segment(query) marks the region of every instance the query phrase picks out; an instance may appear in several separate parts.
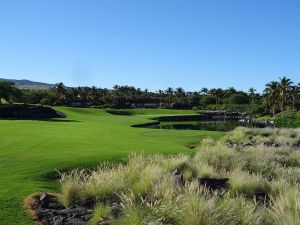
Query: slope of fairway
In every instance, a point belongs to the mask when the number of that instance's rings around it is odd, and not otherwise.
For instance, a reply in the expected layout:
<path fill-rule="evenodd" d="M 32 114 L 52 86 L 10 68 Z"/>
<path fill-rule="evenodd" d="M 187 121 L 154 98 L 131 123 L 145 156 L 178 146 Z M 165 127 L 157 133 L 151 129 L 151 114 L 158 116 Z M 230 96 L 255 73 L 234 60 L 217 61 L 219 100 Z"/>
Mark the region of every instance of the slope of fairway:
<path fill-rule="evenodd" d="M 218 138 L 223 134 L 219 132 L 148 129 L 144 128 L 134 128 L 130 125 L 149 122 L 153 114 L 159 115 L 159 111 L 135 110 L 131 116 L 119 116 L 110 114 L 103 110 L 95 109 L 84 109 L 59 107 L 58 109 L 68 115 L 67 119 L 43 121 L 19 120 L 0 120 L 0 225 L 23 224 L 21 225 L 34 224 L 22 209 L 22 201 L 29 193 L 40 191 L 58 191 L 57 180 L 49 178 L 58 169 L 68 169 L 81 166 L 92 167 L 104 160 L 122 160 L 131 152 L 143 152 L 147 153 L 158 152 L 169 154 L 192 151 L 185 147 L 188 143 L 198 142 L 204 137 L 211 136 Z M 161 110 L 161 114 L 179 113 L 171 110 L 166 111 Z"/>

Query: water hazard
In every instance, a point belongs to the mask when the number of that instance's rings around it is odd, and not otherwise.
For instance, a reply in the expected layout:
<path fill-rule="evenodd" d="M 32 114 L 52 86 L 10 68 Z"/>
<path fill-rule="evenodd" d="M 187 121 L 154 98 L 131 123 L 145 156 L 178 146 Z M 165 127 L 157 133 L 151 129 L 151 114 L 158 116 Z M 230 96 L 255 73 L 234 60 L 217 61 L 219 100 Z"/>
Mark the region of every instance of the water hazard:
<path fill-rule="evenodd" d="M 202 118 L 198 117 L 184 116 L 177 117 L 171 116 L 169 117 L 165 117 L 155 118 L 156 122 L 144 124 L 136 125 L 133 127 L 139 127 L 157 129 L 165 129 L 188 130 L 196 130 L 219 131 L 229 131 L 234 129 L 239 126 L 253 127 L 257 127 L 262 128 L 266 126 L 264 124 L 254 123 L 249 123 L 241 122 L 238 120 L 229 120 L 225 119 L 217 120 L 206 120 Z"/>

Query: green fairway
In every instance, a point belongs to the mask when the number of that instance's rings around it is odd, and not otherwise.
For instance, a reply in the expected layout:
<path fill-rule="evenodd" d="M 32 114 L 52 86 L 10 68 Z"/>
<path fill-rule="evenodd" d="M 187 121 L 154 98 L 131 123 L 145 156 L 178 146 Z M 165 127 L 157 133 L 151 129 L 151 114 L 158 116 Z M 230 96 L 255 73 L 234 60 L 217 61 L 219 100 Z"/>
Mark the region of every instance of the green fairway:
<path fill-rule="evenodd" d="M 29 194 L 40 191 L 59 191 L 57 182 L 54 178 L 50 178 L 54 173 L 56 169 L 67 169 L 77 167 L 92 167 L 104 160 L 122 160 L 131 152 L 143 152 L 147 153 L 158 152 L 169 154 L 192 151 L 185 146 L 189 144 L 198 142 L 204 137 L 210 136 L 217 138 L 221 136 L 222 132 L 182 130 L 169 130 L 138 128 L 131 127 L 131 125 L 150 122 L 149 118 L 169 114 L 192 114 L 192 111 L 160 110 L 132 110 L 129 116 L 113 115 L 99 109 L 85 109 L 58 107 L 57 109 L 68 115 L 67 119 L 46 121 L 18 120 L 0 120 L 0 225 L 23 224 L 21 225 L 34 224 L 22 208 L 22 201 Z"/>

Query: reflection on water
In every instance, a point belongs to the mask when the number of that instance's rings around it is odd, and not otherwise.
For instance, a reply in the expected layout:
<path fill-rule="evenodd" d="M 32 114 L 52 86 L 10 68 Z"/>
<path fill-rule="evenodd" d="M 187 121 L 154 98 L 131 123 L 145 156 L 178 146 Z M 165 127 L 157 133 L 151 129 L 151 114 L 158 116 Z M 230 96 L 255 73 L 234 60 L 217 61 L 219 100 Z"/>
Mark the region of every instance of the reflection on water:
<path fill-rule="evenodd" d="M 219 121 L 215 120 L 216 121 L 194 121 L 174 122 L 161 122 L 158 124 L 145 125 L 144 127 L 148 128 L 165 129 L 189 130 L 199 130 L 218 131 L 229 131 L 239 126 L 256 127 L 265 127 L 261 124 L 247 124 L 236 121 L 223 120 Z"/>

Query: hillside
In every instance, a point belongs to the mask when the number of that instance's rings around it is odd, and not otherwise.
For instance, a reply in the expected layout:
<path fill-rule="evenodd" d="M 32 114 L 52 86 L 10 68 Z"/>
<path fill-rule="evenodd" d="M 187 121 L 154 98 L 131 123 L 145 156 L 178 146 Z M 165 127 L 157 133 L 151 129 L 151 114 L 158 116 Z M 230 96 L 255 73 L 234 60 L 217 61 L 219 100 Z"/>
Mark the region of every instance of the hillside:
<path fill-rule="evenodd" d="M 23 89 L 49 89 L 53 87 L 55 85 L 46 83 L 32 81 L 24 79 L 19 80 L 13 79 L 8 79 L 0 78 L 0 80 L 10 81 L 15 83 L 18 88 Z"/>

